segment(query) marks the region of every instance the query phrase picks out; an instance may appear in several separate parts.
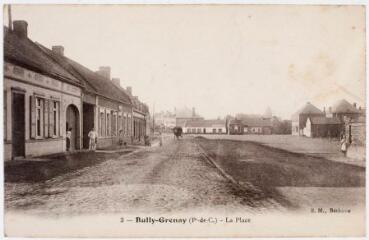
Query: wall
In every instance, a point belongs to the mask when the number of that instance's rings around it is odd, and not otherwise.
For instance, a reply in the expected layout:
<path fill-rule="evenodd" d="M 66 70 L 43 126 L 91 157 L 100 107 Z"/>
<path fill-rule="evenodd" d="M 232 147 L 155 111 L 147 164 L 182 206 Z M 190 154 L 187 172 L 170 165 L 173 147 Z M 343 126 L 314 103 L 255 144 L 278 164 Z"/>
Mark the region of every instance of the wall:
<path fill-rule="evenodd" d="M 25 152 L 26 156 L 35 156 L 52 153 L 66 151 L 65 140 L 64 140 L 66 131 L 65 127 L 66 115 L 66 108 L 71 104 L 75 105 L 79 112 L 81 121 L 81 88 L 60 81 L 14 65 L 6 62 L 4 66 L 4 100 L 6 100 L 6 135 L 4 139 L 6 143 L 4 146 L 5 160 L 10 160 L 11 156 L 12 126 L 12 89 L 20 89 L 24 92 L 25 98 Z M 60 102 L 59 115 L 59 136 L 55 138 L 33 139 L 31 137 L 31 124 L 30 97 L 36 95 L 45 99 L 51 99 Z M 81 126 L 79 136 L 82 136 Z"/>

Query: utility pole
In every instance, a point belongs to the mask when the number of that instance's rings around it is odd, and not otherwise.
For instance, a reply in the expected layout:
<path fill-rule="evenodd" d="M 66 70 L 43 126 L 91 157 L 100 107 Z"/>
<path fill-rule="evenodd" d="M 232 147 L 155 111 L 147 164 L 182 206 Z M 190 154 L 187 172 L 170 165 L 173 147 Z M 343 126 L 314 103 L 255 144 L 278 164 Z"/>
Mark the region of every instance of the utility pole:
<path fill-rule="evenodd" d="M 152 113 L 153 117 L 153 135 L 155 132 L 155 101 L 153 104 L 153 115 Z"/>
<path fill-rule="evenodd" d="M 11 4 L 7 5 L 8 9 L 8 27 L 11 32 L 12 30 L 12 18 L 11 9 L 11 5 L 9 5 Z"/>

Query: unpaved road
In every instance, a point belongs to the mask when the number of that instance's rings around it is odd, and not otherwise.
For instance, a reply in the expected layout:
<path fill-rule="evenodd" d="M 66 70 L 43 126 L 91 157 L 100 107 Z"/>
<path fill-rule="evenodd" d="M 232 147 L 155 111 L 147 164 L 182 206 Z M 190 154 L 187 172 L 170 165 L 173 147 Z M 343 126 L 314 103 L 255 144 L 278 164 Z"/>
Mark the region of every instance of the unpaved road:
<path fill-rule="evenodd" d="M 197 144 L 191 139 L 177 141 L 171 140 L 162 147 L 157 147 L 142 149 L 137 152 L 106 161 L 100 164 L 85 168 L 53 178 L 42 183 L 5 183 L 5 203 L 6 211 L 29 214 L 62 216 L 67 215 L 92 214 L 130 213 L 173 213 L 191 211 L 212 211 L 232 213 L 241 211 L 252 212 L 274 209 L 284 209 L 276 201 L 250 189 L 242 188 L 232 183 L 220 174 L 218 170 L 203 156 Z"/>

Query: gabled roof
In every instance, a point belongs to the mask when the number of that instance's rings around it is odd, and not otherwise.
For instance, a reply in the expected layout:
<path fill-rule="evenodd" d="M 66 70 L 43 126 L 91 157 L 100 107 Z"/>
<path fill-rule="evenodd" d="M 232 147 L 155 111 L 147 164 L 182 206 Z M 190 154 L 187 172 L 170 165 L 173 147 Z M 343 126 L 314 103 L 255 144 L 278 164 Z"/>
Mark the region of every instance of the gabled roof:
<path fill-rule="evenodd" d="M 324 115 L 324 113 L 319 109 L 309 102 L 308 101 L 305 105 L 296 112 L 293 115 L 293 117 L 297 116 L 301 114 L 311 114 L 320 115 L 318 114 Z"/>
<path fill-rule="evenodd" d="M 212 127 L 216 126 L 223 125 L 225 126 L 226 122 L 225 120 L 221 120 L 215 119 L 217 120 L 190 120 L 185 122 L 185 127 Z"/>
<path fill-rule="evenodd" d="M 50 77 L 63 81 L 76 85 L 81 86 L 82 83 L 74 76 L 62 67 L 49 56 L 42 51 L 34 42 L 27 38 L 19 38 L 16 34 L 5 27 L 4 36 L 4 60 L 17 65 Z"/>
<path fill-rule="evenodd" d="M 330 118 L 323 116 L 314 116 L 309 118 L 312 124 L 317 125 L 325 125 L 338 124 L 342 124 L 340 120 L 337 118 Z"/>
<path fill-rule="evenodd" d="M 93 71 L 71 59 L 56 53 L 42 45 L 38 44 L 39 48 L 41 49 L 48 55 L 61 65 L 65 69 L 75 76 L 75 77 L 80 79 L 85 82 L 86 91 L 96 94 L 100 95 L 106 98 L 121 102 L 131 104 L 130 98 L 127 93 L 118 88 L 110 79 L 107 79 Z"/>
<path fill-rule="evenodd" d="M 346 100 L 344 99 L 342 99 L 338 101 L 332 106 L 332 113 L 359 113 L 359 110 L 357 109 L 351 104 Z"/>
<path fill-rule="evenodd" d="M 271 119 L 267 118 L 243 118 L 241 121 L 244 126 L 255 127 L 272 127 L 272 123 Z"/>

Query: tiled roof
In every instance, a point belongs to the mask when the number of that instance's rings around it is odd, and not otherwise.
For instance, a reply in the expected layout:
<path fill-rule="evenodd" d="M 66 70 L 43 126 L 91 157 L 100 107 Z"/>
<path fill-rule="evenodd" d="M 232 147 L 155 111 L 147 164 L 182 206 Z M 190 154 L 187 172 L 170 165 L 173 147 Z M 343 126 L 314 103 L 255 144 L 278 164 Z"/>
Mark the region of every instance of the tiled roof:
<path fill-rule="evenodd" d="M 296 118 L 298 115 L 303 114 L 309 114 L 320 115 L 324 115 L 324 113 L 319 109 L 309 102 L 307 102 L 304 106 L 295 113 L 293 114 L 292 118 Z"/>
<path fill-rule="evenodd" d="M 359 113 L 359 110 L 357 109 L 351 104 L 346 100 L 344 99 L 342 99 L 338 101 L 332 106 L 332 112 L 335 113 Z"/>
<path fill-rule="evenodd" d="M 224 125 L 225 127 L 226 121 L 224 120 L 191 120 L 185 122 L 185 127 L 211 127 L 215 126 Z"/>
<path fill-rule="evenodd" d="M 312 124 L 319 125 L 326 125 L 337 124 L 341 124 L 341 121 L 337 118 L 330 118 L 323 116 L 314 116 L 309 118 Z"/>
<path fill-rule="evenodd" d="M 242 123 L 244 126 L 255 127 L 272 127 L 272 122 L 270 118 L 245 118 L 241 119 Z"/>
<path fill-rule="evenodd" d="M 72 74 L 76 77 L 84 81 L 86 86 L 86 91 L 88 91 L 106 97 L 106 98 L 126 103 L 131 104 L 130 98 L 127 93 L 118 88 L 112 81 L 101 76 L 95 72 L 82 65 L 71 59 L 56 53 L 40 44 L 37 45 L 47 54 L 51 57 Z"/>
<path fill-rule="evenodd" d="M 5 26 L 4 37 L 4 60 L 9 62 L 26 68 L 45 75 L 76 85 L 80 85 L 82 84 L 77 78 L 67 71 L 62 67 L 52 58 L 46 54 L 38 47 L 36 43 L 27 38 L 19 38 L 16 34 L 9 30 Z"/>

